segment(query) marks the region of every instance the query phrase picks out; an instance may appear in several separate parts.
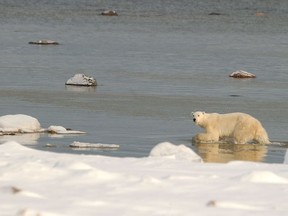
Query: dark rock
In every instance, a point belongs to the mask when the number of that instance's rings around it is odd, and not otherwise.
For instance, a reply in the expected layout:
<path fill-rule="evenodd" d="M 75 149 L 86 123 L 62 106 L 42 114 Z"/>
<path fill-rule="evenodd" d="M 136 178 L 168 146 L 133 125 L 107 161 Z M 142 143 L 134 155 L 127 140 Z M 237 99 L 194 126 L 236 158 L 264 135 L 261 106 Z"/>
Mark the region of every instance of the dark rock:
<path fill-rule="evenodd" d="M 216 12 L 212 12 L 210 13 L 209 14 L 209 15 L 216 16 L 223 15 L 220 13 Z"/>
<path fill-rule="evenodd" d="M 112 10 L 106 10 L 102 12 L 101 15 L 108 16 L 118 16 L 118 13 L 116 11 Z"/>

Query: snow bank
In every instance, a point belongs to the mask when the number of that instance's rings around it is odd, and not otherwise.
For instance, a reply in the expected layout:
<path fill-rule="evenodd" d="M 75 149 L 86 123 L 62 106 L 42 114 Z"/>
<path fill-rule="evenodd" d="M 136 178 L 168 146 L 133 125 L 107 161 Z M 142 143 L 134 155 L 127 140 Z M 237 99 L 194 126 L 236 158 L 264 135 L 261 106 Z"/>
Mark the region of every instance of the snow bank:
<path fill-rule="evenodd" d="M 277 175 L 274 173 L 270 171 L 253 171 L 253 172 L 243 175 L 241 178 L 242 181 L 260 183 L 265 183 L 284 184 L 288 184 L 288 179 L 282 177 Z"/>
<path fill-rule="evenodd" d="M 217 215 L 254 216 L 287 215 L 288 207 L 285 201 L 288 197 L 287 182 L 288 176 L 287 165 L 236 161 L 225 164 L 203 163 L 194 163 L 188 160 L 172 160 L 168 157 L 124 158 L 117 158 L 101 156 L 60 154 L 30 149 L 15 142 L 8 142 L 0 146 L 0 208 L 1 216 L 19 215 L 24 216 L 38 215 L 45 216 L 77 216 L 82 215 L 89 216 L 100 215 L 151 216 L 155 215 L 186 216 L 194 215 L 204 216 Z M 167 144 L 162 144 L 162 149 L 169 149 Z M 264 177 L 266 181 L 258 181 Z"/>
<path fill-rule="evenodd" d="M 168 142 L 165 142 L 157 144 L 150 152 L 150 157 L 165 157 L 174 159 L 179 160 L 184 160 L 196 162 L 203 162 L 202 158 L 196 154 L 193 150 L 189 148 L 184 145 L 178 145 L 178 146 Z"/>
<path fill-rule="evenodd" d="M 6 133 L 13 132 L 29 133 L 32 132 L 39 132 L 39 131 L 41 128 L 39 121 L 35 118 L 27 115 L 21 114 L 17 114 L 15 115 L 5 115 L 0 117 L 0 132 Z"/>
<path fill-rule="evenodd" d="M 106 10 L 102 12 L 101 15 L 108 16 L 118 16 L 118 13 L 114 10 Z"/>

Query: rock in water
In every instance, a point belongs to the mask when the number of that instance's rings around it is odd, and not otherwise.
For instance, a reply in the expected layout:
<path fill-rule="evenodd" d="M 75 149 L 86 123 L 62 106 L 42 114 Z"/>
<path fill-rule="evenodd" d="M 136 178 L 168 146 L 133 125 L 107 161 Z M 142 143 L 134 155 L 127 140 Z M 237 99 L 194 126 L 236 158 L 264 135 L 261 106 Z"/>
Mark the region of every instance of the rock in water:
<path fill-rule="evenodd" d="M 229 75 L 229 77 L 238 78 L 256 78 L 256 75 L 253 74 L 242 70 L 238 70 L 234 72 Z"/>
<path fill-rule="evenodd" d="M 106 10 L 102 12 L 101 15 L 108 16 L 118 16 L 118 13 L 114 10 Z"/>
<path fill-rule="evenodd" d="M 267 15 L 263 12 L 257 12 L 254 14 L 258 17 L 262 17 Z"/>
<path fill-rule="evenodd" d="M 216 12 L 212 12 L 208 14 L 211 16 L 218 16 L 223 14 Z"/>
<path fill-rule="evenodd" d="M 88 76 L 87 76 L 83 74 L 76 74 L 75 76 L 66 81 L 68 82 L 64 83 L 67 85 L 86 86 L 97 86 L 97 82 L 95 78 Z"/>
<path fill-rule="evenodd" d="M 29 42 L 29 44 L 42 45 L 59 45 L 59 43 L 55 41 L 51 40 L 36 40 L 38 41 L 33 41 Z"/>
<path fill-rule="evenodd" d="M 77 131 L 69 129 L 64 128 L 63 126 L 59 126 L 51 125 L 47 130 L 48 133 L 55 134 L 85 134 L 86 132 L 81 131 Z"/>
<path fill-rule="evenodd" d="M 0 131 L 5 133 L 6 132 L 13 132 L 18 133 L 16 132 L 24 133 L 39 132 L 41 128 L 39 121 L 35 118 L 27 115 L 21 114 L 18 114 L 14 115 L 5 115 L 0 117 Z"/>

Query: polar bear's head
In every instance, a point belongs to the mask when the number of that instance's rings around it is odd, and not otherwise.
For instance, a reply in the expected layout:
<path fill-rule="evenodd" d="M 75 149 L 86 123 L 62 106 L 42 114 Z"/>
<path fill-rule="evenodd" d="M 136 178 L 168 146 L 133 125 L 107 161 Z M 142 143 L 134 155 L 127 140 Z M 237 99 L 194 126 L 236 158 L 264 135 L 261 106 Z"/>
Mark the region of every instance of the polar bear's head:
<path fill-rule="evenodd" d="M 196 112 L 192 112 L 191 115 L 193 120 L 195 124 L 201 126 L 201 122 L 202 123 L 205 116 L 205 112 L 203 111 L 198 111 Z"/>

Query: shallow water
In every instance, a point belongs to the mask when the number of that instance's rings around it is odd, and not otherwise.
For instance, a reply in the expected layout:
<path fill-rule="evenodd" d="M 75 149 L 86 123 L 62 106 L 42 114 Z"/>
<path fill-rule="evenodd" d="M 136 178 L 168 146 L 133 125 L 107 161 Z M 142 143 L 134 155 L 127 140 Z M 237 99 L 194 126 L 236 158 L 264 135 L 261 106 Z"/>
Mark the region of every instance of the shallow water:
<path fill-rule="evenodd" d="M 287 74 L 288 41 L 287 37 L 288 3 L 281 1 L 277 4 L 271 4 L 260 1 L 217 1 L 210 0 L 196 1 L 181 0 L 157 1 L 95 1 L 89 0 L 84 3 L 78 1 L 60 0 L 49 3 L 42 1 L 14 1 L 1 3 L 0 20 L 2 28 L 0 34 L 0 76 L 0 115 L 22 113 L 34 116 L 39 120 L 42 126 L 59 125 L 88 132 L 86 136 L 49 136 L 44 134 L 31 138 L 34 142 L 28 140 L 25 144 L 35 148 L 51 151 L 77 153 L 101 154 L 115 156 L 147 156 L 152 147 L 163 140 L 178 144 L 182 143 L 194 149 L 208 161 L 225 162 L 231 160 L 249 160 L 282 163 L 286 148 L 288 120 L 287 116 L 288 100 Z M 263 124 L 272 140 L 284 144 L 267 146 L 241 146 L 223 145 L 193 146 L 190 138 L 202 130 L 194 126 L 190 118 L 190 111 L 203 110 L 207 112 L 246 112 L 258 118 Z M 120 144 L 120 149 L 116 151 L 92 150 L 75 151 L 67 146 L 74 141 L 95 143 Z M 95 88 L 66 87 L 64 83 L 76 73 L 83 73 L 95 77 L 99 85 Z M 227 76 L 238 68 L 256 74 L 257 79 L 235 80 Z M 60 46 L 35 46 L 27 43 L 39 39 L 50 39 L 60 42 Z M 119 13 L 119 17 L 106 17 L 98 15 L 105 9 L 114 9 Z M 210 16 L 210 12 L 220 12 L 221 16 Z M 56 145 L 52 148 L 45 148 L 46 143 Z M 265 16 L 256 16 L 257 11 L 264 12 Z"/>

